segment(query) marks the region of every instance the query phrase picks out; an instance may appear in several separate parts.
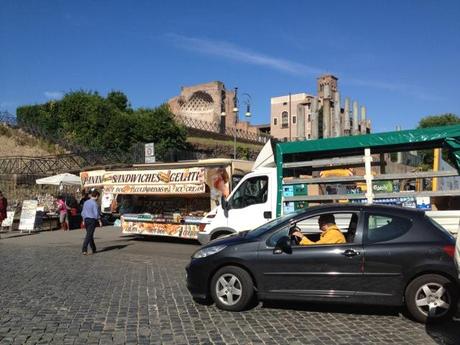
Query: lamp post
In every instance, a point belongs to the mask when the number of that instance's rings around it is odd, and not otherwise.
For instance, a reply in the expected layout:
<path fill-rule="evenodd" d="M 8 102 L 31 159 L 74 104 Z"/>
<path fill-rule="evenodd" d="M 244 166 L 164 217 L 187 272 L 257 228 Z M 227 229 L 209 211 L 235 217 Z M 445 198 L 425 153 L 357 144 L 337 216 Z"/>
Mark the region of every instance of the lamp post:
<path fill-rule="evenodd" d="M 238 89 L 236 86 L 234 89 L 234 104 L 233 111 L 235 116 L 234 127 L 234 159 L 236 159 L 237 155 L 236 151 L 237 131 L 237 124 L 239 120 L 239 108 Z M 251 96 L 247 93 L 243 93 L 242 96 L 242 102 L 246 109 L 245 114 L 245 115 L 248 119 L 251 115 L 251 111 L 250 108 L 252 100 Z"/>

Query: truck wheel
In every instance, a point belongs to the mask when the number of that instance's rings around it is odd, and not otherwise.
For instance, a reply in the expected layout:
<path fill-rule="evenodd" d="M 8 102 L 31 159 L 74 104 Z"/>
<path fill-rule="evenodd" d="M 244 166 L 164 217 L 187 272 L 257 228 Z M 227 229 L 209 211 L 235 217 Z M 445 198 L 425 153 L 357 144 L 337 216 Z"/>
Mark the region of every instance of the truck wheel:
<path fill-rule="evenodd" d="M 254 295 L 254 287 L 252 279 L 248 272 L 238 267 L 232 266 L 227 266 L 218 270 L 211 280 L 211 295 L 217 307 L 224 310 L 231 311 L 240 311 L 245 309 L 251 301 Z"/>
<path fill-rule="evenodd" d="M 455 312 L 457 304 L 458 293 L 449 279 L 443 276 L 435 274 L 427 274 L 416 278 L 410 283 L 406 289 L 405 294 L 406 305 L 408 310 L 415 320 L 422 323 L 434 322 L 444 320 L 451 317 Z"/>

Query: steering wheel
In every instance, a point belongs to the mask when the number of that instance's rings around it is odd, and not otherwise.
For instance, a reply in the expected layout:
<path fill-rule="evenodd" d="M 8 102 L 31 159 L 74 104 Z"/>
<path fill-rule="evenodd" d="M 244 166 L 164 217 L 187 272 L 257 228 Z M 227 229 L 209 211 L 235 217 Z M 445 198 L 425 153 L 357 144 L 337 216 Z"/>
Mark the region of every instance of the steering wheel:
<path fill-rule="evenodd" d="M 251 205 L 259 203 L 258 202 L 258 198 L 254 196 L 250 195 L 246 195 L 248 196 L 245 196 L 246 201 L 246 205 L 249 206 Z"/>
<path fill-rule="evenodd" d="M 300 241 L 300 239 L 296 236 L 292 234 L 297 231 L 302 231 L 296 225 L 292 225 L 289 230 L 289 234 L 288 234 L 290 238 L 291 244 L 292 245 L 299 245 Z"/>

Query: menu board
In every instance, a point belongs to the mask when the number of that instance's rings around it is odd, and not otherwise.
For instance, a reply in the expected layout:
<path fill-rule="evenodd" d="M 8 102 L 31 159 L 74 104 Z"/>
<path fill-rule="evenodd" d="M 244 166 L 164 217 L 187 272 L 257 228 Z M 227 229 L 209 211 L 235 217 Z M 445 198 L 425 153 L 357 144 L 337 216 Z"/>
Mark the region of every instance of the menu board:
<path fill-rule="evenodd" d="M 21 216 L 20 217 L 19 230 L 33 231 L 34 229 L 36 214 L 37 210 L 38 202 L 37 200 L 24 200 L 22 206 Z"/>

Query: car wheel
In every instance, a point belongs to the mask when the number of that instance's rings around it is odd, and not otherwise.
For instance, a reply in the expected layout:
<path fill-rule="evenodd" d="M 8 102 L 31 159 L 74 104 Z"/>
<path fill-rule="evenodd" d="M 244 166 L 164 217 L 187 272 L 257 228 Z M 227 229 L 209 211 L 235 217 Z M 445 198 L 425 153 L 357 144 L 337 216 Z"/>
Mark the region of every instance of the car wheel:
<path fill-rule="evenodd" d="M 243 310 L 248 306 L 254 295 L 254 287 L 252 279 L 248 272 L 238 267 L 232 266 L 220 268 L 213 277 L 211 283 L 211 295 L 216 305 L 221 309 L 231 311 L 239 311 Z"/>
<path fill-rule="evenodd" d="M 454 287 L 452 282 L 447 278 L 443 276 L 435 274 L 428 274 L 419 277 L 413 280 L 406 289 L 405 295 L 406 305 L 408 310 L 415 320 L 424 323 L 440 321 L 448 318 L 452 316 L 456 309 L 458 294 Z"/>

